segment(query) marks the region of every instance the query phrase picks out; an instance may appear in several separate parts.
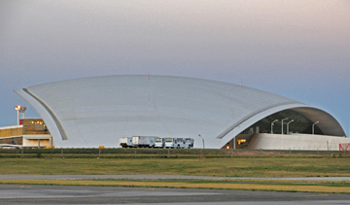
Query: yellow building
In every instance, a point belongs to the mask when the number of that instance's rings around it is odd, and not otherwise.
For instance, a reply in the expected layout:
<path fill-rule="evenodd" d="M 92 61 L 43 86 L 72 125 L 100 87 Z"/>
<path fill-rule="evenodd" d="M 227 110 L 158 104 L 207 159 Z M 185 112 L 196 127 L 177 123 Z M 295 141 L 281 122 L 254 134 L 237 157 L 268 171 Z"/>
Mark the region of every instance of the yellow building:
<path fill-rule="evenodd" d="M 22 124 L 20 125 L 4 127 L 0 127 L 0 147 L 8 147 L 39 148 L 52 147 L 53 145 L 52 137 L 45 124 L 42 119 L 31 119 L 28 118 L 21 120 Z"/>

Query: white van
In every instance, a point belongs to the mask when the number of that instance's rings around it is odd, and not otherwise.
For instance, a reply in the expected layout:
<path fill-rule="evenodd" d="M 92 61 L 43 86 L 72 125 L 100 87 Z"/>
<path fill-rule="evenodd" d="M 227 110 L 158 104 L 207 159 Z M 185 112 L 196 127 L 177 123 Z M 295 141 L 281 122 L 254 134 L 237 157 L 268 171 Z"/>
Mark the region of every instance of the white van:
<path fill-rule="evenodd" d="M 165 148 L 174 148 L 174 138 L 165 138 Z"/>
<path fill-rule="evenodd" d="M 163 148 L 165 144 L 165 139 L 163 138 L 158 138 L 160 137 L 156 138 L 155 139 L 155 146 L 153 147 L 158 148 Z"/>

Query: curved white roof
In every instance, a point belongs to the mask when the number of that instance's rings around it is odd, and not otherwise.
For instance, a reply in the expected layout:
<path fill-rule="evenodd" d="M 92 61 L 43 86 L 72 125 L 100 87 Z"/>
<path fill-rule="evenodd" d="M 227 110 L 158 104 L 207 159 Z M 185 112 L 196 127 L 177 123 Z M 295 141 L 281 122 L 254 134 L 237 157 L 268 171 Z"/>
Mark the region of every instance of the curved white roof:
<path fill-rule="evenodd" d="M 144 136 L 177 137 L 188 137 L 195 138 L 195 147 L 202 147 L 202 143 L 198 135 L 199 133 L 204 138 L 206 148 L 221 148 L 235 136 L 256 122 L 270 115 L 283 110 L 292 109 L 301 113 L 312 119 L 320 119 L 324 120 L 320 128 L 325 134 L 341 136 L 345 135 L 343 130 L 337 121 L 332 116 L 325 112 L 294 100 L 270 93 L 242 86 L 206 80 L 178 77 L 154 76 L 106 76 L 63 81 L 34 86 L 23 89 L 15 90 L 15 92 L 31 104 L 46 123 L 53 137 L 56 147 L 119 147 L 119 137 L 129 137 L 137 135 Z"/>

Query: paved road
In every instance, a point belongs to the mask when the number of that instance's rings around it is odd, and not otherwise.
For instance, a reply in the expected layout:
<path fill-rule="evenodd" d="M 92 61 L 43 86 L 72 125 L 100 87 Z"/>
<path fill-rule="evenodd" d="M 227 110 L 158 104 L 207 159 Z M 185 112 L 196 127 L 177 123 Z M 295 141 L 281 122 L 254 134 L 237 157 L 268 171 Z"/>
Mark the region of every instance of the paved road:
<path fill-rule="evenodd" d="M 231 204 L 236 205 L 240 204 L 245 205 L 275 205 L 280 204 L 284 205 L 301 204 L 311 205 L 336 204 L 350 204 L 350 195 L 342 194 L 295 193 L 281 192 L 248 191 L 228 190 L 185 189 L 148 188 L 126 187 L 99 187 L 77 186 L 56 186 L 34 185 L 8 185 L 4 184 L 0 186 L 0 204 L 104 204 L 138 204 L 155 203 L 161 205 L 179 204 L 202 205 L 207 205 L 215 203 L 215 205 L 226 205 Z M 60 180 L 69 179 L 73 180 L 82 179 L 109 179 L 113 178 L 162 179 L 257 179 L 280 180 L 321 180 L 350 181 L 350 177 L 338 177 L 284 178 L 275 178 L 219 177 L 185 176 L 181 175 L 0 175 L 0 179 L 55 179 Z"/>
<path fill-rule="evenodd" d="M 219 177 L 197 176 L 173 175 L 0 175 L 0 179 L 59 179 L 63 180 L 68 179 L 249 179 L 272 180 L 304 180 L 313 181 L 317 180 L 328 181 L 350 181 L 350 177 L 273 177 L 275 178 L 267 177 Z"/>
<path fill-rule="evenodd" d="M 186 204 L 197 205 L 201 204 L 210 205 L 208 204 L 223 205 L 233 204 L 254 205 L 280 204 L 284 205 L 299 204 L 315 205 L 318 204 L 350 204 L 350 195 L 340 194 L 295 193 L 281 192 L 246 191 L 228 190 L 183 189 L 151 188 L 123 187 L 106 187 L 72 186 L 56 186 L 34 185 L 0 185 L 0 204 L 16 204 L 20 205 L 27 204 L 119 204 L 169 204 Z"/>

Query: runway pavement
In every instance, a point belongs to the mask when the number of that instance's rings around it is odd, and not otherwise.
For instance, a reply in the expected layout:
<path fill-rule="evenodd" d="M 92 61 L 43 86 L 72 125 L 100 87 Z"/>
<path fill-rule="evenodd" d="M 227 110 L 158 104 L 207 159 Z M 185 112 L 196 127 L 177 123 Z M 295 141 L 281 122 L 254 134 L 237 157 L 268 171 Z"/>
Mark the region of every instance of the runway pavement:
<path fill-rule="evenodd" d="M 2 184 L 0 187 L 0 204 L 16 204 L 20 205 L 27 204 L 119 204 L 156 204 L 165 205 L 176 204 L 207 205 L 211 204 L 220 205 L 226 205 L 231 204 L 236 205 L 240 204 L 245 205 L 275 205 L 280 204 L 284 205 L 301 204 L 312 205 L 321 204 L 350 204 L 350 195 L 340 194 L 297 193 L 279 192 L 249 191 L 224 190 L 188 189 L 152 188 L 122 187 L 103 187 L 81 186 L 58 186 L 36 185 L 6 185 Z"/>
<path fill-rule="evenodd" d="M 162 188 L 141 188 L 133 187 L 69 186 L 28 185 L 12 185 L 2 184 L 0 187 L 0 204 L 101 204 L 153 204 L 166 205 L 175 204 L 206 205 L 215 203 L 215 205 L 226 205 L 231 204 L 236 205 L 240 204 L 245 205 L 275 205 L 280 204 L 284 205 L 301 204 L 312 205 L 321 204 L 350 204 L 350 195 L 344 194 L 293 193 L 283 192 L 248 191 L 228 190 L 188 189 Z M 0 179 L 54 179 L 58 180 L 101 179 L 254 179 L 277 180 L 305 180 L 310 181 L 319 180 L 342 181 L 350 181 L 350 177 L 279 177 L 275 178 L 251 177 L 218 177 L 196 176 L 172 175 L 0 175 Z"/>

